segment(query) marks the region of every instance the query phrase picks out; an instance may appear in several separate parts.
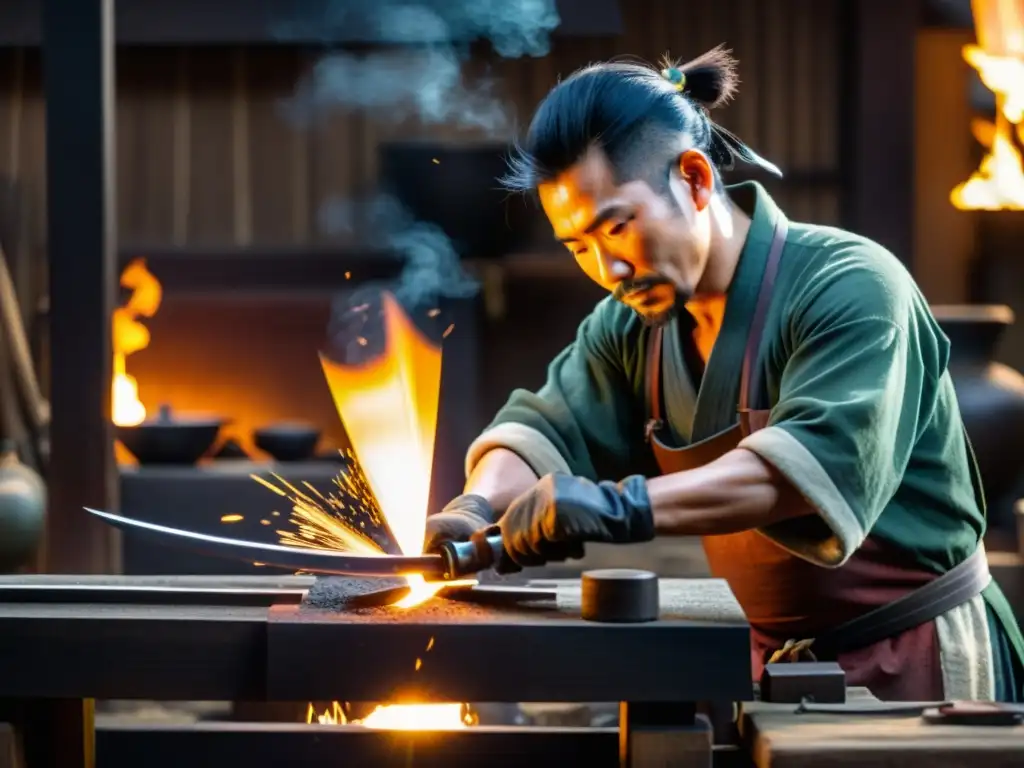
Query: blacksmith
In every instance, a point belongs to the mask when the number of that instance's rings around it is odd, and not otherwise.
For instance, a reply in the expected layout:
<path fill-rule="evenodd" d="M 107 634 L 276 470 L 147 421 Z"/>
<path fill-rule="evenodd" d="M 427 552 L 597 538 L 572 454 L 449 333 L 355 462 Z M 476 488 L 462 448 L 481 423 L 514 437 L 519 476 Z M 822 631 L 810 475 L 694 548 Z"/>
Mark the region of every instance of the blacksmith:
<path fill-rule="evenodd" d="M 735 62 L 719 48 L 688 64 L 657 69 L 622 62 L 590 66 L 557 85 L 540 105 L 505 182 L 513 190 L 536 193 L 558 240 L 573 254 L 583 272 L 611 293 L 582 323 L 575 341 L 551 362 L 546 384 L 538 392 L 516 391 L 468 452 L 466 492 L 428 520 L 428 545 L 498 526 L 509 554 L 519 568 L 581 556 L 586 542 L 637 543 L 659 536 L 701 536 L 713 575 L 727 580 L 751 622 L 753 675 L 768 658 L 809 653 L 841 662 L 851 685 L 866 685 L 885 700 L 1022 699 L 1024 641 L 1007 602 L 989 575 L 983 547 L 986 504 L 948 370 L 949 344 L 910 275 L 893 255 L 869 239 L 838 229 L 790 221 L 759 184 L 723 186 L 719 171 L 736 161 L 777 169 L 711 120 L 708 113 L 735 94 Z"/>

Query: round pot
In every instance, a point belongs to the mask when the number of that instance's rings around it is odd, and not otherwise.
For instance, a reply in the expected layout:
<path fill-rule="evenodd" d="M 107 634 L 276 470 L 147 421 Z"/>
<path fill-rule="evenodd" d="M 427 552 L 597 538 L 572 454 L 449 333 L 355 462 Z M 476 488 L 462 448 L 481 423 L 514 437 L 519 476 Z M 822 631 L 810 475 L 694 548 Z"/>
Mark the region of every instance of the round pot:
<path fill-rule="evenodd" d="M 962 416 L 976 455 L 988 505 L 988 529 L 1012 540 L 1016 527 L 1014 508 L 1017 501 L 1024 496 L 1024 375 L 993 360 L 1001 335 L 1014 321 L 1013 311 L 1004 306 L 953 306 L 933 306 L 933 312 L 942 329 L 951 340 L 950 372 L 957 395 Z"/>
<path fill-rule="evenodd" d="M 13 573 L 32 559 L 43 537 L 46 505 L 46 488 L 38 474 L 19 461 L 12 445 L 0 444 L 0 573 Z"/>
<path fill-rule="evenodd" d="M 257 429 L 254 433 L 254 444 L 277 461 L 282 462 L 293 462 L 309 460 L 314 456 L 321 432 L 311 425 L 299 423 L 280 423 Z"/>
<path fill-rule="evenodd" d="M 226 422 L 216 418 L 181 417 L 173 415 L 169 406 L 162 406 L 156 419 L 131 426 L 116 426 L 115 431 L 116 437 L 141 465 L 193 465 L 208 452 L 216 442 L 221 429 Z"/>

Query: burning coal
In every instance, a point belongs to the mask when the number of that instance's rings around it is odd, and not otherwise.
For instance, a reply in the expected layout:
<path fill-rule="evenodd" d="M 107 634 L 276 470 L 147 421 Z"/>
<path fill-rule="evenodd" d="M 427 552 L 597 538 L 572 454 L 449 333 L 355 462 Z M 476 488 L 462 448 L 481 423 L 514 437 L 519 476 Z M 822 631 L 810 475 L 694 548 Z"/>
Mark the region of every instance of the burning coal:
<path fill-rule="evenodd" d="M 363 718 L 352 717 L 347 704 L 335 701 L 320 710 L 312 702 L 308 705 L 306 719 L 307 724 L 336 725 L 360 725 L 365 727 L 394 730 L 444 730 L 457 729 L 476 725 L 480 720 L 469 704 L 449 703 L 399 703 L 379 705 Z M 428 655 L 434 645 L 434 640 L 431 636 L 424 651 L 424 655 Z M 423 663 L 423 658 L 416 658 L 415 670 L 419 672 Z"/>
<path fill-rule="evenodd" d="M 399 704 L 377 706 L 371 713 L 360 719 L 349 718 L 343 705 L 339 702 L 332 702 L 330 706 L 318 711 L 311 702 L 307 711 L 306 723 L 326 725 L 361 725 L 367 727 L 394 730 L 443 730 L 471 726 L 477 723 L 477 717 L 468 704 Z"/>

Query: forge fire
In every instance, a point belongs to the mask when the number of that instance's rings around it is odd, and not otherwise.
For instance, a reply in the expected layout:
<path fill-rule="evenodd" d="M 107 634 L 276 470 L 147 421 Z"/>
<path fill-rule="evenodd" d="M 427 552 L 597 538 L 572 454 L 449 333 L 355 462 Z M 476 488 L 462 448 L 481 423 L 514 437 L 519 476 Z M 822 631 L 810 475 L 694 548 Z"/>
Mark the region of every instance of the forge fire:
<path fill-rule="evenodd" d="M 361 365 L 344 366 L 321 355 L 322 368 L 333 399 L 352 446 L 344 455 L 347 463 L 334 480 L 335 489 L 325 494 L 306 481 L 301 488 L 274 474 L 271 482 L 253 474 L 252 478 L 291 503 L 290 521 L 295 530 L 277 530 L 281 544 L 352 552 L 367 555 L 386 555 L 385 544 L 373 535 L 382 532 L 404 556 L 422 554 L 436 432 L 442 356 L 440 347 L 431 343 L 417 328 L 391 293 L 383 293 L 381 299 L 385 344 L 382 355 Z M 348 717 L 338 701 L 319 713 L 311 702 L 306 722 L 330 725 L 358 724 L 369 727 L 410 730 L 465 727 L 476 722 L 467 704 L 408 703 L 381 705 L 360 720 Z M 475 585 L 475 580 L 427 582 L 421 573 L 404 574 L 410 590 L 392 605 L 397 609 L 409 609 L 436 596 L 442 588 Z M 423 654 L 429 653 L 434 643 L 432 637 Z M 423 663 L 418 657 L 416 669 Z"/>
<path fill-rule="evenodd" d="M 415 326 L 392 294 L 384 292 L 380 298 L 385 342 L 383 353 L 365 364 L 346 366 L 321 356 L 321 363 L 330 392 L 352 447 L 344 453 L 347 463 L 335 479 L 336 490 L 325 494 L 306 482 L 301 489 L 276 474 L 271 482 L 254 475 L 253 479 L 292 503 L 290 519 L 295 531 L 277 531 L 282 544 L 352 552 L 367 555 L 387 555 L 385 547 L 371 532 L 380 531 L 404 555 L 422 555 L 436 431 L 442 356 L 440 347 L 431 343 Z M 436 595 L 443 587 L 476 583 L 472 580 L 429 584 L 420 573 L 404 574 L 411 591 L 396 604 L 400 608 L 412 607 Z"/>
<path fill-rule="evenodd" d="M 307 724 L 336 725 L 361 725 L 366 727 L 396 730 L 441 730 L 471 726 L 477 724 L 477 717 L 468 704 L 406 704 L 378 705 L 367 715 L 361 718 L 351 718 L 346 713 L 345 706 L 336 701 L 328 707 L 318 711 L 314 704 L 308 704 L 306 720 Z"/>

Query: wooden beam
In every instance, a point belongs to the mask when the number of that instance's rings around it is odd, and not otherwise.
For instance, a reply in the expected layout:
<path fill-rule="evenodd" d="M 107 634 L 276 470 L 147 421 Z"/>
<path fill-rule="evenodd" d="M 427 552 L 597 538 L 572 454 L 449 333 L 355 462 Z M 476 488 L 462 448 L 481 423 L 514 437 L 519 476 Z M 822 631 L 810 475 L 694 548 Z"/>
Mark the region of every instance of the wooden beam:
<path fill-rule="evenodd" d="M 117 567 L 117 547 L 111 529 L 83 512 L 82 506 L 115 507 L 116 476 L 111 425 L 111 324 L 116 282 L 114 199 L 112 0 L 45 0 L 43 11 L 43 59 L 46 107 L 47 213 L 51 315 L 51 451 L 48 476 L 49 505 L 47 571 L 70 573 L 102 573 Z"/>
<path fill-rule="evenodd" d="M 161 768 L 243 765 L 247 768 L 273 768 L 284 765 L 294 768 L 316 768 L 333 765 L 396 766 L 416 765 L 507 768 L 525 765 L 538 766 L 586 765 L 590 768 L 617 768 L 620 764 L 617 751 L 618 737 L 616 728 L 539 728 L 510 726 L 489 727 L 485 725 L 442 731 L 389 730 L 352 727 L 311 726 L 304 723 L 206 722 L 193 724 L 139 723 L 108 718 L 97 725 L 97 755 L 99 766 Z M 304 703 L 293 708 L 303 714 Z"/>
<path fill-rule="evenodd" d="M 845 201 L 844 222 L 848 228 L 881 243 L 908 265 L 912 258 L 914 217 L 914 127 L 915 41 L 920 19 L 920 3 L 916 0 L 844 0 L 843 48 L 845 72 L 843 92 L 848 94 L 843 117 L 843 157 L 848 188 Z"/>
<path fill-rule="evenodd" d="M 915 236 L 913 261 L 917 282 L 931 304 L 957 304 L 970 302 L 972 260 L 976 251 L 976 215 L 955 210 L 950 200 L 950 190 L 970 177 L 977 167 L 976 145 L 970 133 L 972 110 L 968 96 L 972 70 L 961 58 L 961 48 L 975 39 L 972 31 L 932 28 L 919 32 L 916 48 L 915 124 Z"/>
<path fill-rule="evenodd" d="M 205 606 L 122 604 L 0 604 L 0 721 L 4 721 L 3 701 L 76 698 L 222 701 L 265 700 L 267 654 L 267 608 L 258 606 Z"/>

